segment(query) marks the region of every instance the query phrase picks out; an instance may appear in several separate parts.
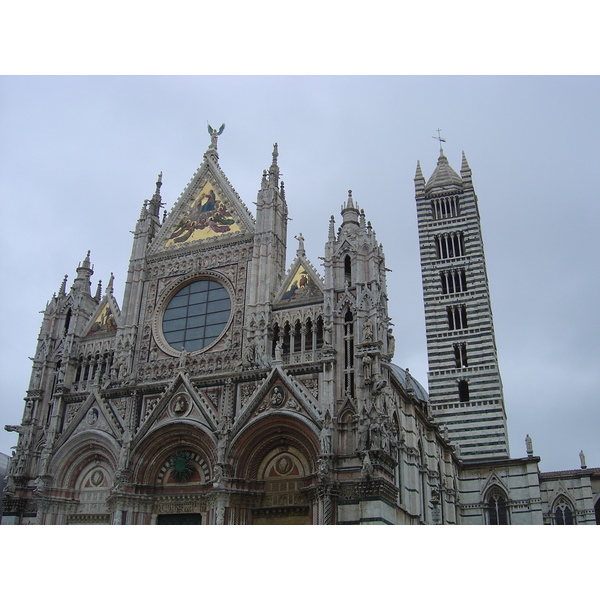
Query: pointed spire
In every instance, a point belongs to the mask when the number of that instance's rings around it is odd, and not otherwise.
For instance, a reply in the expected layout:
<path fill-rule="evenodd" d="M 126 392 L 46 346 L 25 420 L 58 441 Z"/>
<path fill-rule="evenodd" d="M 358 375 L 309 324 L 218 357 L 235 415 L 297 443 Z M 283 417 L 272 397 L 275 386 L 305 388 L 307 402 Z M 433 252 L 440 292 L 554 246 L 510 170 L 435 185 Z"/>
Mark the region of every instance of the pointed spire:
<path fill-rule="evenodd" d="M 59 296 L 65 296 L 66 294 L 66 285 L 68 277 L 68 275 L 65 275 L 62 281 L 61 285 L 59 289 Z"/>
<path fill-rule="evenodd" d="M 460 174 L 464 184 L 469 187 L 472 187 L 472 173 L 469 165 L 467 161 L 466 156 L 464 151 L 462 151 L 462 161 L 461 165 Z"/>
<path fill-rule="evenodd" d="M 112 295 L 114 291 L 113 285 L 114 281 L 114 274 L 111 272 L 110 278 L 108 284 L 106 291 L 107 294 L 111 294 Z"/>
<path fill-rule="evenodd" d="M 102 297 L 102 282 L 103 281 L 99 280 L 97 285 L 97 289 L 94 298 L 96 301 L 100 302 L 100 301 Z"/>
<path fill-rule="evenodd" d="M 425 185 L 425 192 L 429 192 L 435 188 L 440 188 L 457 187 L 462 188 L 462 179 L 450 166 L 447 159 L 443 153 L 443 149 L 440 149 L 440 155 L 438 159 L 437 165 L 433 173 Z"/>
<path fill-rule="evenodd" d="M 74 281 L 71 289 L 73 290 L 77 289 L 82 290 L 85 294 L 90 295 L 90 284 L 91 286 L 90 278 L 93 273 L 93 267 L 90 262 L 90 252 L 89 249 L 83 262 L 78 265 L 77 272 L 77 276 Z"/>
<path fill-rule="evenodd" d="M 160 189 L 162 185 L 162 172 L 160 172 L 156 184 L 156 188 L 151 200 L 149 201 L 150 214 L 158 218 L 159 216 L 160 209 L 163 204 L 162 199 L 160 193 Z"/>
<path fill-rule="evenodd" d="M 330 220 L 329 224 L 329 228 L 328 241 L 331 242 L 335 242 L 336 237 L 335 234 L 335 219 L 333 215 L 332 214 Z"/>
<path fill-rule="evenodd" d="M 355 223 L 357 226 L 359 223 L 359 209 L 358 205 L 354 203 L 352 196 L 352 190 L 348 190 L 348 198 L 345 204 L 342 206 L 343 224 L 350 223 Z"/>
<path fill-rule="evenodd" d="M 90 267 L 90 256 L 91 252 L 89 249 L 84 260 L 82 264 L 81 262 L 78 269 L 79 271 L 79 268 L 88 269 L 89 271 Z"/>
<path fill-rule="evenodd" d="M 414 179 L 415 187 L 416 194 L 418 197 L 423 195 L 425 186 L 425 179 L 422 172 L 421 168 L 420 161 L 417 161 L 417 166 L 415 175 Z"/>
<path fill-rule="evenodd" d="M 277 188 L 279 184 L 279 178 L 280 172 L 277 161 L 278 155 L 278 145 L 276 142 L 273 147 L 272 158 L 272 163 L 269 169 L 269 183 Z"/>

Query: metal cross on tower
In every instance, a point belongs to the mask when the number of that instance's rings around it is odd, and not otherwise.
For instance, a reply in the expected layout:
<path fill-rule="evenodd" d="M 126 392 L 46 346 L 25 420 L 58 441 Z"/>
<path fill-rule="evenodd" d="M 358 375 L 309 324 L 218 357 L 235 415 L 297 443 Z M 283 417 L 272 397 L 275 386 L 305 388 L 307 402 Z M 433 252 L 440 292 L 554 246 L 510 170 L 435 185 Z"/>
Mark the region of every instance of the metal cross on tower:
<path fill-rule="evenodd" d="M 442 150 L 442 142 L 446 143 L 446 140 L 442 138 L 441 137 L 441 129 L 437 128 L 439 129 L 436 130 L 438 134 L 437 136 L 432 136 L 434 140 L 435 139 L 438 140 L 440 144 L 440 150 Z"/>

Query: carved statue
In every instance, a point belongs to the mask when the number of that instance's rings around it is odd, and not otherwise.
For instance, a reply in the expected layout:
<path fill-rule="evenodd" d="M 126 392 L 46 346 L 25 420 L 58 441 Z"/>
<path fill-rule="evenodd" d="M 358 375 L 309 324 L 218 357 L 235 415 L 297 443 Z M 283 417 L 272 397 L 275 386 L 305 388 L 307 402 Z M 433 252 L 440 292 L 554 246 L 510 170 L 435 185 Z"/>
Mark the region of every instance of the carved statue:
<path fill-rule="evenodd" d="M 388 354 L 390 355 L 394 355 L 395 351 L 395 339 L 393 335 L 392 334 L 392 328 L 389 328 L 388 331 L 387 335 L 388 339 Z"/>
<path fill-rule="evenodd" d="M 587 468 L 586 463 L 586 459 L 582 449 L 579 454 L 581 466 L 582 469 L 586 469 Z"/>
<path fill-rule="evenodd" d="M 209 133 L 211 137 L 211 146 L 212 146 L 216 147 L 217 143 L 217 138 L 221 135 L 224 130 L 225 126 L 224 122 L 218 130 L 214 129 L 208 124 L 207 128 Z"/>
<path fill-rule="evenodd" d="M 358 450 L 361 451 L 366 450 L 368 441 L 369 433 L 369 428 L 368 419 L 364 418 L 360 420 L 358 428 Z"/>
<path fill-rule="evenodd" d="M 322 428 L 320 432 L 319 439 L 321 446 L 322 454 L 331 454 L 331 439 L 332 435 L 327 421 L 325 421 Z"/>
<path fill-rule="evenodd" d="M 372 464 L 369 456 L 369 452 L 365 452 L 361 473 L 364 478 L 368 479 L 372 477 L 374 472 Z"/>
<path fill-rule="evenodd" d="M 380 424 L 375 420 L 371 422 L 369 429 L 370 445 L 370 449 L 381 449 L 381 431 Z"/>
<path fill-rule="evenodd" d="M 369 342 L 373 341 L 373 329 L 372 325 L 370 321 L 366 321 L 363 326 L 363 342 Z"/>
<path fill-rule="evenodd" d="M 372 358 L 368 355 L 363 358 L 363 373 L 364 377 L 367 382 L 371 380 L 372 374 Z"/>
<path fill-rule="evenodd" d="M 280 340 L 279 339 L 276 343 L 275 348 L 275 361 L 280 362 L 282 362 L 282 344 Z"/>
<path fill-rule="evenodd" d="M 324 344 L 327 346 L 331 346 L 332 342 L 332 323 L 328 321 L 323 324 L 323 326 Z"/>
<path fill-rule="evenodd" d="M 184 347 L 181 351 L 179 359 L 179 367 L 180 369 L 184 369 L 186 365 L 187 357 L 187 352 Z"/>
<path fill-rule="evenodd" d="M 532 440 L 529 435 L 530 434 L 527 434 L 525 439 L 527 456 L 533 456 L 533 447 Z"/>

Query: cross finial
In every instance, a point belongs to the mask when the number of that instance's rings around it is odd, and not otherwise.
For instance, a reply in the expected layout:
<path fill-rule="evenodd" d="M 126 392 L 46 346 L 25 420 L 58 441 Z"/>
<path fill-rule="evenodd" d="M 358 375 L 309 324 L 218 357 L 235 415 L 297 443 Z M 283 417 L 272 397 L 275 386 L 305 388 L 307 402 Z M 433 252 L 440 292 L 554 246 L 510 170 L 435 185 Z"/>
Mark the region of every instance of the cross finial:
<path fill-rule="evenodd" d="M 432 136 L 434 140 L 435 139 L 438 140 L 440 144 L 440 150 L 442 150 L 442 142 L 446 143 L 446 140 L 441 137 L 441 129 L 437 128 L 439 129 L 436 130 L 438 134 L 437 136 Z"/>

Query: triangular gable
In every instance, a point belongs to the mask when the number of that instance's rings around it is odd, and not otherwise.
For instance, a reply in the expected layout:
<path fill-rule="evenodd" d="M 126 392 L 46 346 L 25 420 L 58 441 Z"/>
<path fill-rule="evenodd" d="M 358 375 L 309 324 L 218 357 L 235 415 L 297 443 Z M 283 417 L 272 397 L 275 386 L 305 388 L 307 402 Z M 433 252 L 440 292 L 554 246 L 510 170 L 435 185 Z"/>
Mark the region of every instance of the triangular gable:
<path fill-rule="evenodd" d="M 180 372 L 158 401 L 152 411 L 141 424 L 135 435 L 133 444 L 137 446 L 148 433 L 167 422 L 183 422 L 188 421 L 201 424 L 214 432 L 216 425 L 217 415 L 206 400 L 197 392 L 185 374 Z"/>
<path fill-rule="evenodd" d="M 222 242 L 228 238 L 254 232 L 254 219 L 212 157 L 206 158 L 178 200 L 149 249 L 149 254 L 184 248 L 200 243 L 204 244 L 216 241 Z"/>
<path fill-rule="evenodd" d="M 107 400 L 101 397 L 96 389 L 92 389 L 86 401 L 84 402 L 73 416 L 68 425 L 59 436 L 54 450 L 56 450 L 64 443 L 73 436 L 81 432 L 92 430 L 102 431 L 108 433 L 116 439 L 120 439 L 124 430 L 123 427 L 115 415 Z"/>
<path fill-rule="evenodd" d="M 115 336 L 120 318 L 120 311 L 115 299 L 110 294 L 106 294 L 90 318 L 84 329 L 84 340 L 91 337 L 108 336 Z"/>
<path fill-rule="evenodd" d="M 495 486 L 500 488 L 505 494 L 508 499 L 509 495 L 509 491 L 506 485 L 501 478 L 497 473 L 495 469 L 492 469 L 487 479 L 484 484 L 481 488 L 480 492 L 482 497 L 485 497 L 491 488 Z"/>
<path fill-rule="evenodd" d="M 248 423 L 256 418 L 269 413 L 286 413 L 291 412 L 305 417 L 314 423 L 318 423 L 320 419 L 319 410 L 307 391 L 278 365 L 276 365 L 261 385 L 254 393 L 244 408 L 242 413 L 236 421 L 232 433 L 234 437 Z"/>
<path fill-rule="evenodd" d="M 305 256 L 297 256 L 282 284 L 279 291 L 276 296 L 275 304 L 280 308 L 294 305 L 305 304 L 309 304 L 323 301 L 323 283 L 319 275 Z"/>

